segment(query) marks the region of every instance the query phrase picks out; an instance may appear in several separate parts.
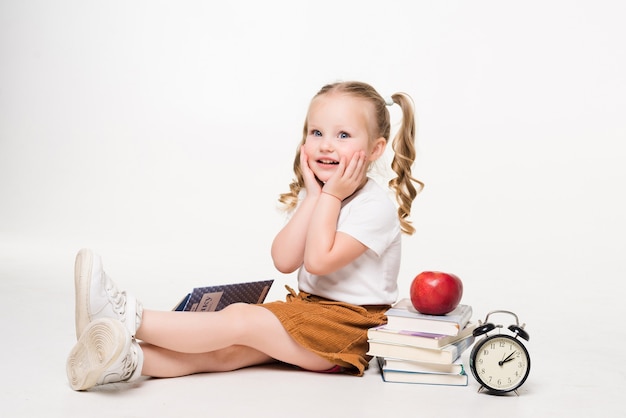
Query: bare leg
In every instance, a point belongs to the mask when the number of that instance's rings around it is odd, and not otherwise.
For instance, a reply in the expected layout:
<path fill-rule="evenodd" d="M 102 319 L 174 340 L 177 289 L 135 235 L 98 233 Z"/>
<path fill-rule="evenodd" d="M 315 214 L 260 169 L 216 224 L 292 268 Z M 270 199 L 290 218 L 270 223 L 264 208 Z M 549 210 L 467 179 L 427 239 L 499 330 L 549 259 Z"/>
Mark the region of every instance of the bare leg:
<path fill-rule="evenodd" d="M 137 332 L 137 338 L 147 343 L 177 353 L 171 353 L 159 349 L 145 351 L 144 374 L 151 375 L 182 375 L 202 371 L 213 371 L 216 358 L 230 358 L 230 370 L 256 364 L 266 363 L 273 359 L 299 366 L 306 369 L 320 371 L 330 369 L 333 364 L 297 344 L 286 331 L 271 311 L 259 306 L 243 304 L 233 304 L 218 312 L 196 312 L 144 311 L 141 325 Z M 151 358 L 158 359 L 157 354 L 170 365 L 160 370 Z M 252 350 L 236 348 L 231 346 L 244 346 Z"/>
<path fill-rule="evenodd" d="M 259 351 L 249 347 L 239 345 L 215 351 L 204 353 L 181 353 L 145 343 L 141 343 L 144 356 L 143 375 L 154 377 L 175 377 L 204 372 L 222 372 L 235 370 L 250 366 L 275 362 L 274 359 Z"/>

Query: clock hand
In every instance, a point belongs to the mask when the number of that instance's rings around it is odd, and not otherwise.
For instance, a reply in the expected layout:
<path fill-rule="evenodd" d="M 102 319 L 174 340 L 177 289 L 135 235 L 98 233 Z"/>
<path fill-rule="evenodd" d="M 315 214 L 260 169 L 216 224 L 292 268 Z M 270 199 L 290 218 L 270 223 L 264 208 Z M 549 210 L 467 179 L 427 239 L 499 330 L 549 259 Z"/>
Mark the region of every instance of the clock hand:
<path fill-rule="evenodd" d="M 501 366 L 505 363 L 514 359 L 513 358 L 512 356 L 517 352 L 515 351 L 514 351 L 507 356 L 507 357 L 497 363 Z"/>

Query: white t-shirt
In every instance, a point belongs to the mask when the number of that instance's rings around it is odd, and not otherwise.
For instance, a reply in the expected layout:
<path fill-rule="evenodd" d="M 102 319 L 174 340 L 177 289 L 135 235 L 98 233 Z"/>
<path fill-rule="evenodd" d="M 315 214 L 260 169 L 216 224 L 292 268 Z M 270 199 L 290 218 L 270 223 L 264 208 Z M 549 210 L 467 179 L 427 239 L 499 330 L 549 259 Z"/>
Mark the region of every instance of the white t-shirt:
<path fill-rule="evenodd" d="M 348 234 L 368 247 L 365 253 L 348 265 L 337 271 L 321 276 L 310 274 L 302 265 L 298 273 L 298 285 L 301 290 L 313 294 L 330 299 L 358 305 L 389 304 L 396 302 L 398 291 L 397 281 L 401 256 L 401 231 L 396 208 L 385 190 L 371 178 L 367 183 L 351 197 L 343 201 L 338 221 L 337 231 Z"/>

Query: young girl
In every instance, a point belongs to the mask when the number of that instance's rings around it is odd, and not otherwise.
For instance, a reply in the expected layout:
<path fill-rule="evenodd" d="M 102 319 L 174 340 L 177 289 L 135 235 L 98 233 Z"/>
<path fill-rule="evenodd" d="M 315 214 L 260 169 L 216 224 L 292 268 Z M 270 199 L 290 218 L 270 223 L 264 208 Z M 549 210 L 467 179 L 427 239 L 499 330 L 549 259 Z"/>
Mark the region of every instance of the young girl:
<path fill-rule="evenodd" d="M 410 175 L 415 156 L 415 121 L 411 98 L 403 93 L 396 93 L 387 103 L 370 85 L 359 82 L 343 82 L 324 86 L 311 101 L 305 121 L 303 137 L 294 162 L 295 179 L 280 200 L 292 214 L 289 221 L 273 240 L 271 254 L 276 268 L 283 273 L 298 271 L 298 292 L 291 289 L 285 300 L 256 305 L 236 303 L 216 312 L 182 312 L 145 310 L 133 296 L 119 290 L 105 273 L 99 256 L 86 249 L 81 250 L 76 257 L 75 269 L 77 342 L 67 360 L 68 379 L 73 390 L 84 390 L 100 384 L 134 380 L 141 376 L 171 377 L 203 372 L 228 371 L 277 361 L 291 364 L 305 370 L 321 372 L 342 372 L 360 376 L 369 365 L 367 329 L 386 323 L 385 312 L 398 297 L 397 280 L 401 251 L 401 233 L 413 234 L 414 229 L 408 220 L 413 200 L 422 184 Z M 397 206 L 389 199 L 386 190 L 367 176 L 368 167 L 383 154 L 390 135 L 390 117 L 387 106 L 395 103 L 403 110 L 402 124 L 393 142 L 394 157 L 392 167 L 397 176 L 388 183 L 395 193 Z"/>

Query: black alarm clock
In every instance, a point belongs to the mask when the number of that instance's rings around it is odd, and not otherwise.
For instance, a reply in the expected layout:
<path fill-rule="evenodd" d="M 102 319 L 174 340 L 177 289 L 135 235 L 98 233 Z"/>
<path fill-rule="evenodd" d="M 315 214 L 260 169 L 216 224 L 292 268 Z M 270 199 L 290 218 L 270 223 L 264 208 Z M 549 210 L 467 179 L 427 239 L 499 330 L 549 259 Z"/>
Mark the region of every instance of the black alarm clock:
<path fill-rule="evenodd" d="M 486 335 L 486 337 L 476 342 L 471 352 L 469 362 L 471 373 L 480 385 L 479 392 L 484 390 L 492 394 L 502 394 L 513 391 L 518 395 L 517 389 L 521 387 L 529 376 L 531 362 L 529 352 L 521 340 L 529 341 L 529 335 L 524 329 L 525 323 L 520 327 L 517 315 L 509 311 L 497 310 L 488 313 L 483 324 L 480 320 L 478 326 L 473 332 L 474 337 Z M 498 313 L 511 314 L 515 319 L 516 323 L 507 328 L 510 333 L 501 333 L 502 325 L 496 325 L 488 322 L 489 316 Z M 486 334 L 494 330 L 499 330 L 491 335 Z"/>

